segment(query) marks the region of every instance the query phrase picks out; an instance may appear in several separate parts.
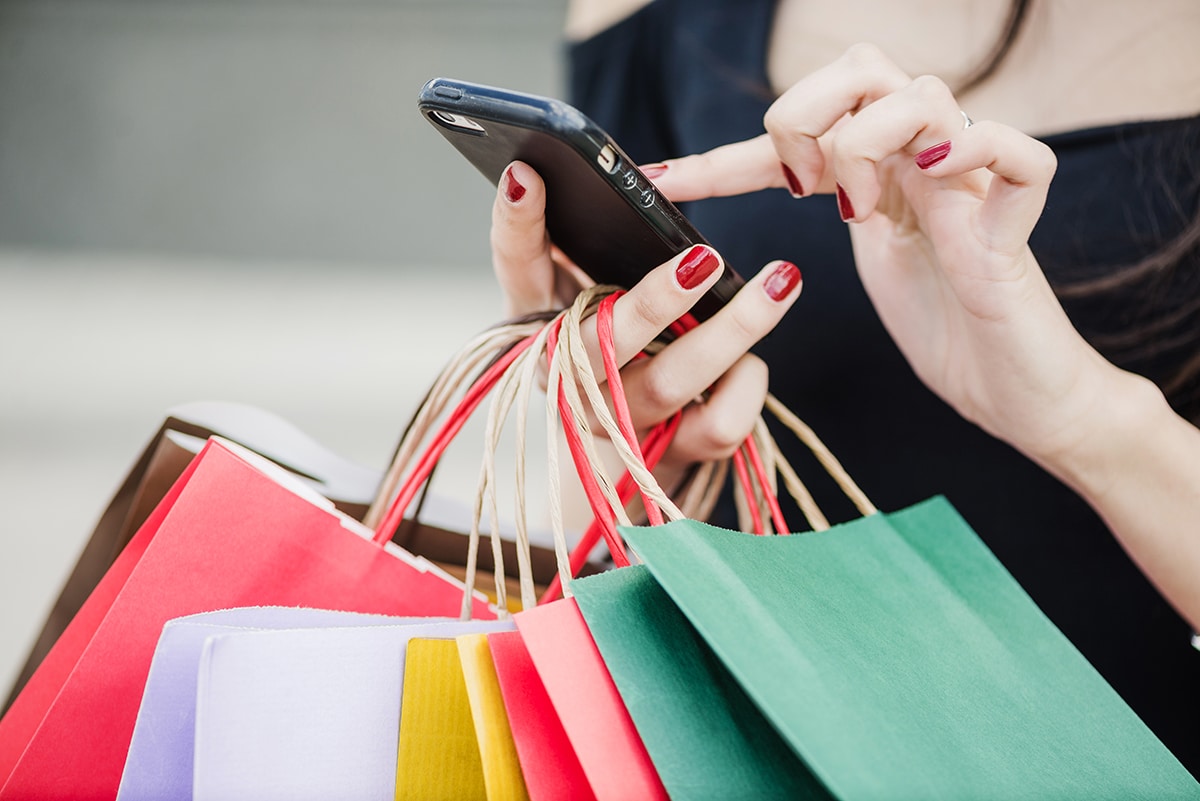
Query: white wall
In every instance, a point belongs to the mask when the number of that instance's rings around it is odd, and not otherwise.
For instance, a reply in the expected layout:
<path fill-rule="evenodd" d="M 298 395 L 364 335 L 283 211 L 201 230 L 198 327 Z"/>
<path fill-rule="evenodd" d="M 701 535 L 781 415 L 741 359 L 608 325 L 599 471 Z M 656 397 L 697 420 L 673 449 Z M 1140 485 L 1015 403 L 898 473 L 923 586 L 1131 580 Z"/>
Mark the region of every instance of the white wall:
<path fill-rule="evenodd" d="M 561 0 L 174 0 L 13 0 L 0 4 L 0 687 L 6 688 L 102 507 L 170 405 L 219 398 L 259 405 L 282 416 L 350 459 L 381 467 L 418 398 L 446 357 L 472 333 L 498 319 L 499 306 L 487 259 L 488 185 L 415 113 L 413 101 L 422 81 L 440 73 L 552 94 L 558 89 Z"/>
<path fill-rule="evenodd" d="M 0 243 L 23 246 L 198 253 L 249 258 L 460 264 L 486 255 L 486 240 L 470 224 L 488 204 L 481 177 L 466 168 L 414 109 L 415 94 L 428 78 L 444 75 L 552 94 L 560 87 L 558 36 L 564 0 L 173 0 L 11 0 L 0 5 Z"/>

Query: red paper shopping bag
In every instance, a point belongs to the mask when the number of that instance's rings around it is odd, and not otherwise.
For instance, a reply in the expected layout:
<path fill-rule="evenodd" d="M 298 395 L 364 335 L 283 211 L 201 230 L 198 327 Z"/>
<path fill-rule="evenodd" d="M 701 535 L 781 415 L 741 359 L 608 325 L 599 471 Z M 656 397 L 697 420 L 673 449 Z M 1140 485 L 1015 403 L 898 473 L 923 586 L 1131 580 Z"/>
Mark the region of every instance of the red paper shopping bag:
<path fill-rule="evenodd" d="M 489 633 L 488 641 L 510 726 L 529 797 L 533 801 L 595 801 L 595 797 L 555 709 L 518 631 Z"/>
<path fill-rule="evenodd" d="M 552 602 L 514 615 L 517 628 L 565 730 L 595 796 L 600 801 L 614 801 L 668 799 L 667 794 L 573 598 Z"/>
<path fill-rule="evenodd" d="M 373 541 L 369 530 L 333 510 L 331 504 L 293 484 L 282 471 L 237 446 L 212 439 L 120 555 L 0 724 L 0 799 L 111 799 L 115 796 L 156 639 L 168 619 L 215 609 L 259 605 L 304 606 L 389 615 L 457 615 L 462 607 L 463 586 L 421 558 Z M 477 598 L 472 611 L 478 617 L 494 617 L 484 600 Z"/>

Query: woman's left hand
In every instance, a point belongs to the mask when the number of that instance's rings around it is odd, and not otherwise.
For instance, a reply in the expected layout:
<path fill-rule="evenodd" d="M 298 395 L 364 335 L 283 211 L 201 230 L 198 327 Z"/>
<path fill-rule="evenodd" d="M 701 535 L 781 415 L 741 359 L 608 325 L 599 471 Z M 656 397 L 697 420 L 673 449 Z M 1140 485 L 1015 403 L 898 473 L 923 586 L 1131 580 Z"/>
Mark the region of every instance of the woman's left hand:
<path fill-rule="evenodd" d="M 873 46 L 860 45 L 792 87 L 772 105 L 765 118 L 766 135 L 669 162 L 654 182 L 672 199 L 679 201 L 781 187 L 800 197 L 815 193 L 837 193 L 840 212 L 850 226 L 858 272 L 878 314 L 919 377 L 964 416 L 1041 460 L 1072 447 L 1082 430 L 1075 425 L 1116 370 L 1082 340 L 1068 321 L 1026 242 L 1041 211 L 1056 163 L 1048 146 L 994 121 L 969 125 L 950 89 L 935 77 L 910 78 Z"/>

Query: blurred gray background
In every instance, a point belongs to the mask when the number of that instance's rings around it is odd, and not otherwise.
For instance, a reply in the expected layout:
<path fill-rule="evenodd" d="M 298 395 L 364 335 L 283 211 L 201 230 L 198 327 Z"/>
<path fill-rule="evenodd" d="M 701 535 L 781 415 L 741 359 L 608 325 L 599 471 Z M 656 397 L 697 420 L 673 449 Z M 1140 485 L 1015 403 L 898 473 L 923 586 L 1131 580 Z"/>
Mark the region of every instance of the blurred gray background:
<path fill-rule="evenodd" d="M 382 469 L 409 414 L 443 363 L 471 334 L 500 318 L 500 302 L 490 271 L 487 237 L 491 187 L 415 113 L 414 98 L 425 79 L 443 75 L 561 96 L 560 38 L 565 0 L 0 0 L 0 646 L 0 686 L 7 687 L 100 512 L 169 407 L 194 400 L 233 400 L 269 409 L 350 460 Z M 473 478 L 474 462 L 442 484 L 453 493 L 457 474 Z"/>

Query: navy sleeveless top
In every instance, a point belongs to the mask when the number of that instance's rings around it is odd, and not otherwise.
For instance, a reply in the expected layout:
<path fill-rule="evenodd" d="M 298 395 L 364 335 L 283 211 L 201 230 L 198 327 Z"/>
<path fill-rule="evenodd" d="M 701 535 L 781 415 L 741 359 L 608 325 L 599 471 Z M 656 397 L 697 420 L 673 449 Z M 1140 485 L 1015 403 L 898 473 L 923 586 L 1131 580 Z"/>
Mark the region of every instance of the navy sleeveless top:
<path fill-rule="evenodd" d="M 772 258 L 794 261 L 804 274 L 804 294 L 776 330 L 754 350 L 771 366 L 771 391 L 815 429 L 880 509 L 891 512 L 938 494 L 946 495 L 1035 601 L 1189 769 L 1200 776 L 1200 652 L 1192 647 L 1190 629 L 1141 574 L 1096 515 L 1073 492 L 1006 445 L 966 422 L 919 382 L 884 330 L 856 277 L 847 229 L 829 195 L 796 200 L 781 189 L 685 204 L 684 211 L 733 267 L 749 277 Z M 765 64 L 774 0 L 656 0 L 613 27 L 568 49 L 570 101 L 606 129 L 638 163 L 657 162 L 759 135 L 771 95 Z M 1060 165 L 1031 245 L 1053 284 L 1077 282 L 1141 260 L 1178 238 L 1200 209 L 1200 117 L 1090 129 L 1047 137 Z M 1194 247 L 1173 265 L 1120 290 L 1063 302 L 1079 330 L 1115 363 L 1162 383 L 1197 352 L 1195 332 L 1200 325 L 1200 252 Z M 789 456 L 831 520 L 849 520 L 857 513 L 797 445 Z M 1186 392 L 1171 396 L 1177 409 L 1195 421 L 1200 406 Z M 723 503 L 712 522 L 734 527 L 732 504 Z M 1125 332 L 1152 324 L 1153 338 L 1128 338 Z M 794 506 L 784 503 L 787 520 L 803 520 Z M 792 435 L 776 432 L 786 451 Z"/>

